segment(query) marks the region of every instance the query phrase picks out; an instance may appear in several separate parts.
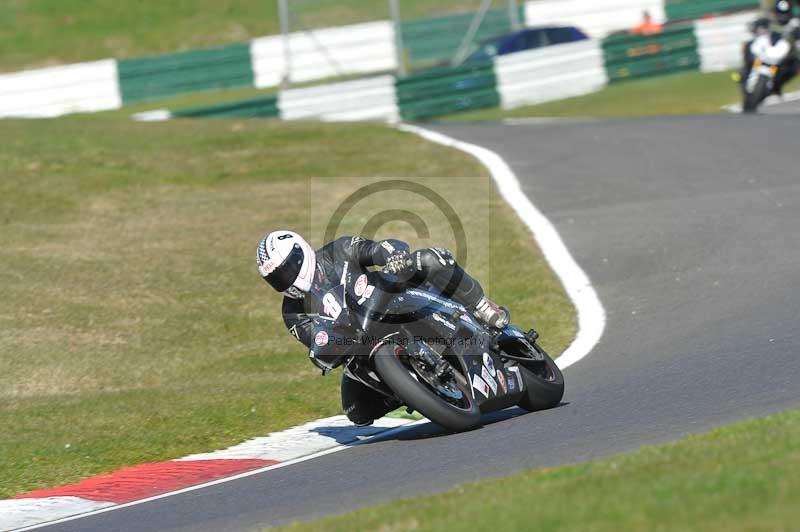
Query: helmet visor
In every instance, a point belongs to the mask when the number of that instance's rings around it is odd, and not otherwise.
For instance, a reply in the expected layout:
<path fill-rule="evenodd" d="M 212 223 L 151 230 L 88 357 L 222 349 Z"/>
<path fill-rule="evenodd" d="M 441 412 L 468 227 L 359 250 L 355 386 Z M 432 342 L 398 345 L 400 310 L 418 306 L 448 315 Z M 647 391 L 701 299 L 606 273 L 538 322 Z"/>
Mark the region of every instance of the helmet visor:
<path fill-rule="evenodd" d="M 283 292 L 290 288 L 300 274 L 304 260 L 304 254 L 303 250 L 299 245 L 295 244 L 286 259 L 270 273 L 264 277 L 265 281 L 278 292 Z"/>

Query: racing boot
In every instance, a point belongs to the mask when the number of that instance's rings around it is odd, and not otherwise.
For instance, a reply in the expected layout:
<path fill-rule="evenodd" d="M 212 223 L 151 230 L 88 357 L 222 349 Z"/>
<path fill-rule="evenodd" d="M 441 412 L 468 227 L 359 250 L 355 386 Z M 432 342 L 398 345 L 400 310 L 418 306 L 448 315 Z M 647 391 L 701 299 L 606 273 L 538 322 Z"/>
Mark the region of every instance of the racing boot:
<path fill-rule="evenodd" d="M 401 403 L 393 399 L 385 398 L 369 405 L 360 405 L 359 411 L 356 411 L 356 405 L 353 405 L 345 411 L 347 416 L 355 426 L 362 427 L 372 426 L 375 420 L 382 418 L 386 414 L 400 407 Z"/>
<path fill-rule="evenodd" d="M 502 329 L 509 323 L 510 319 L 509 313 L 507 309 L 500 307 L 484 296 L 475 306 L 474 313 L 477 318 L 490 327 L 497 329 Z"/>

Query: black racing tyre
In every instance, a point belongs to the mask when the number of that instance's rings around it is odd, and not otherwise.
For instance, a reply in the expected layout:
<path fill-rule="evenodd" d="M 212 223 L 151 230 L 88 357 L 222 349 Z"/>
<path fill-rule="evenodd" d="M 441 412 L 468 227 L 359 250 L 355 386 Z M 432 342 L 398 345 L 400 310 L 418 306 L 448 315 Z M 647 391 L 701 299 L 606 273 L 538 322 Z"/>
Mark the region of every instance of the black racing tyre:
<path fill-rule="evenodd" d="M 769 90 L 768 85 L 769 81 L 768 77 L 761 75 L 752 92 L 744 92 L 743 112 L 748 113 L 755 113 L 757 110 L 759 105 L 767 98 Z"/>
<path fill-rule="evenodd" d="M 463 396 L 464 406 L 460 407 L 447 401 L 439 396 L 427 385 L 411 376 L 410 370 L 401 359 L 404 349 L 396 344 L 385 344 L 374 353 L 376 368 L 381 378 L 389 387 L 405 404 L 446 429 L 454 431 L 465 431 L 479 426 L 481 414 L 478 406 L 475 402 L 470 387 L 462 377 L 457 385 Z"/>
<path fill-rule="evenodd" d="M 553 408 L 559 405 L 564 394 L 564 379 L 561 371 L 549 355 L 536 345 L 538 351 L 545 357 L 543 361 L 520 362 L 519 364 L 525 385 L 525 393 L 518 404 L 521 408 L 533 412 Z"/>

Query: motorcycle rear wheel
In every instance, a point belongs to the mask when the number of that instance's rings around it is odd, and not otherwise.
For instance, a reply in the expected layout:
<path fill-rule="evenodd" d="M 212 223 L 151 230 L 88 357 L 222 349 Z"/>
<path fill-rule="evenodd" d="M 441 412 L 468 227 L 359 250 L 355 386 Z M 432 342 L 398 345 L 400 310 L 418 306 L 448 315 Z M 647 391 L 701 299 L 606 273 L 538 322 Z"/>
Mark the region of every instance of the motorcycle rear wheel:
<path fill-rule="evenodd" d="M 374 354 L 375 365 L 381 378 L 398 397 L 402 402 L 444 428 L 457 432 L 469 430 L 480 425 L 481 412 L 472 395 L 470 386 L 466 383 L 466 379 L 458 379 L 457 386 L 463 397 L 465 403 L 464 407 L 457 406 L 438 396 L 422 379 L 418 380 L 411 376 L 413 369 L 406 366 L 401 358 L 405 353 L 404 348 L 395 344 L 385 344 Z"/>

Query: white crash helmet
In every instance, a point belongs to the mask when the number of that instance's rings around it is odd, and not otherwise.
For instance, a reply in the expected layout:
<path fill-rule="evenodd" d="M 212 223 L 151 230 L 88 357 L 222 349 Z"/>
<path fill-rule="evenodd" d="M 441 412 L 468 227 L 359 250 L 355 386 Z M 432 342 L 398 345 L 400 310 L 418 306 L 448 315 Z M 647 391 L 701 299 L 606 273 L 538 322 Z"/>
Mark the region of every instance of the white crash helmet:
<path fill-rule="evenodd" d="M 263 279 L 274 289 L 289 297 L 296 299 L 302 298 L 310 289 L 316 266 L 316 257 L 314 249 L 297 233 L 284 230 L 270 233 L 261 240 L 257 249 L 257 263 L 259 272 Z"/>

